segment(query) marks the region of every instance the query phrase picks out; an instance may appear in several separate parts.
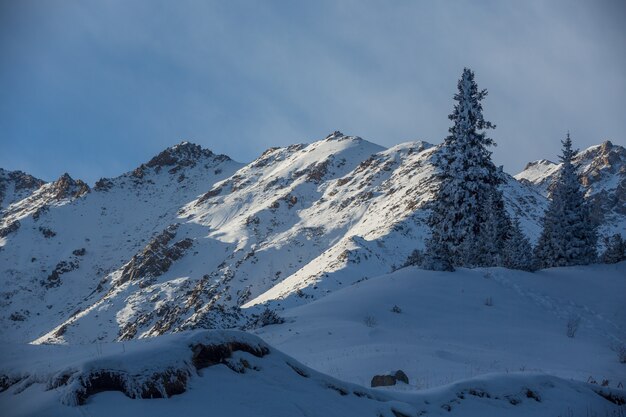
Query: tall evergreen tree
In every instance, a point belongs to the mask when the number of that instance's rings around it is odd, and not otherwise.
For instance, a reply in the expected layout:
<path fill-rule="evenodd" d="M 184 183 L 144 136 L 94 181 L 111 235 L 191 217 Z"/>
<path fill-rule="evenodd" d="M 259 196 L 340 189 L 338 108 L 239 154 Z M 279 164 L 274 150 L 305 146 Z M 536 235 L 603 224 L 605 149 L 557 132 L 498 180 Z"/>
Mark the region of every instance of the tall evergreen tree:
<path fill-rule="evenodd" d="M 506 217 L 502 196 L 497 187 L 502 181 L 502 176 L 491 160 L 491 153 L 487 148 L 496 144 L 486 134 L 486 130 L 496 128 L 493 124 L 483 118 L 481 101 L 487 96 L 487 90 L 479 90 L 474 78 L 474 73 L 466 67 L 458 83 L 458 91 L 454 96 L 455 104 L 453 113 L 448 118 L 454 122 L 440 150 L 439 159 L 440 172 L 438 173 L 439 187 L 436 197 L 432 204 L 432 213 L 429 219 L 432 235 L 427 243 L 426 266 L 436 269 L 449 265 L 469 267 L 497 265 L 498 248 L 497 236 L 501 234 Z"/>
<path fill-rule="evenodd" d="M 597 257 L 597 240 L 596 225 L 592 220 L 589 207 L 584 198 L 584 193 L 579 182 L 572 160 L 577 151 L 573 150 L 569 132 L 562 143 L 563 149 L 560 158 L 562 164 L 561 169 L 552 193 L 552 199 L 544 216 L 542 233 L 538 242 L 535 253 L 537 267 L 542 268 L 557 266 L 586 265 L 594 262 Z"/>

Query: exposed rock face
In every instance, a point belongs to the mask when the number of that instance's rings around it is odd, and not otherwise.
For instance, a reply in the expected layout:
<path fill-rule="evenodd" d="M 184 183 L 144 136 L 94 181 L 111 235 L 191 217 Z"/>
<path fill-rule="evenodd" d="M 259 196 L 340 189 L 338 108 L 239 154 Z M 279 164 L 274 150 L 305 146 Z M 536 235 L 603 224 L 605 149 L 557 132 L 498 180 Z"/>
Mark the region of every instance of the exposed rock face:
<path fill-rule="evenodd" d="M 57 264 L 55 268 L 52 272 L 45 280 L 40 283 L 47 288 L 58 287 L 61 283 L 61 275 L 74 270 L 78 268 L 79 264 L 78 260 L 69 260 L 65 261 L 62 261 Z"/>
<path fill-rule="evenodd" d="M 154 157 L 146 163 L 141 165 L 132 172 L 132 176 L 138 179 L 143 179 L 148 169 L 154 170 L 157 174 L 163 169 L 167 167 L 170 174 L 175 174 L 184 167 L 194 167 L 201 159 L 211 158 L 218 162 L 223 162 L 231 159 L 225 155 L 214 155 L 210 150 L 202 148 L 201 146 L 184 141 L 177 145 L 166 149 Z M 178 178 L 181 183 L 185 178 L 184 174 L 183 176 Z"/>
<path fill-rule="evenodd" d="M 86 404 L 88 399 L 94 395 L 102 392 L 117 391 L 132 399 L 145 399 L 166 398 L 184 393 L 189 379 L 196 375 L 199 370 L 220 364 L 224 364 L 234 372 L 242 374 L 248 370 L 259 371 L 258 367 L 252 367 L 248 361 L 242 358 L 232 358 L 238 352 L 244 352 L 258 358 L 262 358 L 270 353 L 269 346 L 249 337 L 241 337 L 237 341 L 237 332 L 224 335 L 218 334 L 214 343 L 210 343 L 210 332 L 204 337 L 198 337 L 186 347 L 188 352 L 184 354 L 184 360 L 171 359 L 168 364 L 161 368 L 155 367 L 144 373 L 138 372 L 130 372 L 124 368 L 123 360 L 113 361 L 114 365 L 106 366 L 96 361 L 92 366 L 69 368 L 50 376 L 44 390 L 60 390 L 65 393 L 61 400 L 67 405 L 78 406 Z M 17 376 L 0 374 L 0 393 L 19 383 L 23 383 L 27 386 L 41 382 L 41 377 L 35 374 L 24 374 Z M 134 361 L 143 361 L 142 356 L 138 354 Z M 168 353 L 165 349 L 161 350 L 161 357 Z"/>
<path fill-rule="evenodd" d="M 133 256 L 132 258 L 124 268 L 121 276 L 116 285 L 120 285 L 128 281 L 133 281 L 142 280 L 139 286 L 146 286 L 153 282 L 153 279 L 163 274 L 169 269 L 173 262 L 179 259 L 184 255 L 185 251 L 191 247 L 194 242 L 190 239 L 184 239 L 169 245 L 170 241 L 176 236 L 177 224 L 173 224 L 149 242 L 147 246 L 139 253 Z"/>
<path fill-rule="evenodd" d="M 408 385 L 409 381 L 407 376 L 402 370 L 398 370 L 392 375 L 376 375 L 372 378 L 371 383 L 371 387 L 386 386 L 391 386 L 396 385 L 397 382 L 402 382 Z"/>
<path fill-rule="evenodd" d="M 0 212 L 5 207 L 26 197 L 31 194 L 45 184 L 45 181 L 41 180 L 21 171 L 7 171 L 0 168 Z"/>
<path fill-rule="evenodd" d="M 375 375 L 372 379 L 371 383 L 371 387 L 388 386 L 392 386 L 396 384 L 396 379 L 391 375 Z"/>
<path fill-rule="evenodd" d="M 19 220 L 16 220 L 3 227 L 0 227 L 0 238 L 6 237 L 7 236 L 11 233 L 12 233 L 18 230 L 21 224 L 20 224 Z"/>
<path fill-rule="evenodd" d="M 81 180 L 73 180 L 69 174 L 65 173 L 58 180 L 53 183 L 50 191 L 52 192 L 54 199 L 59 200 L 67 198 L 77 198 L 89 192 L 90 190 L 89 186 Z"/>
<path fill-rule="evenodd" d="M 581 182 L 587 190 L 587 196 L 592 203 L 593 211 L 597 221 L 601 222 L 604 216 L 612 214 L 626 215 L 626 149 L 620 146 L 613 145 L 609 140 L 598 146 L 590 148 L 578 154 L 574 160 L 578 167 Z"/>
<path fill-rule="evenodd" d="M 394 375 L 395 379 L 406 384 L 410 383 L 409 382 L 408 376 L 402 370 L 398 370 Z"/>
<path fill-rule="evenodd" d="M 113 186 L 113 182 L 109 179 L 107 178 L 101 178 L 96 182 L 94 187 L 94 191 L 107 191 Z"/>

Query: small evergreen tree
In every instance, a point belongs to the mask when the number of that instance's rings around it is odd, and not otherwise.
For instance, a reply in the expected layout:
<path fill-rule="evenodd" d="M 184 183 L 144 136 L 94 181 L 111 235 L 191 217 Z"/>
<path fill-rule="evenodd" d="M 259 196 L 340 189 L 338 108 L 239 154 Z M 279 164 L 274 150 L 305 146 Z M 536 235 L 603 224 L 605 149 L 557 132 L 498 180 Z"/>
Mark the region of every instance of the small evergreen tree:
<path fill-rule="evenodd" d="M 506 241 L 505 240 L 503 259 L 503 266 L 507 268 L 521 270 L 532 271 L 533 267 L 532 247 L 529 240 L 524 234 L 521 229 L 519 218 L 515 217 L 511 222 Z"/>
<path fill-rule="evenodd" d="M 472 244 L 473 249 L 469 248 L 471 258 L 476 259 L 477 266 L 503 266 L 503 261 L 505 253 L 505 249 L 511 228 L 511 221 L 506 211 L 503 197 L 501 191 L 494 187 L 481 208 L 482 212 L 481 217 L 484 223 L 477 241 Z"/>
<path fill-rule="evenodd" d="M 613 263 L 617 263 L 626 260 L 626 244 L 620 234 L 615 234 L 606 240 L 606 251 L 602 254 L 601 261 L 608 264 Z"/>
<path fill-rule="evenodd" d="M 597 242 L 596 224 L 591 219 L 590 210 L 584 198 L 584 193 L 579 182 L 572 160 L 577 151 L 572 149 L 572 143 L 568 132 L 566 139 L 562 141 L 563 149 L 560 158 L 562 166 L 553 191 L 551 201 L 543 219 L 543 229 L 536 248 L 535 254 L 537 267 L 544 268 L 558 266 L 585 265 L 595 262 L 597 256 L 596 246 Z"/>
<path fill-rule="evenodd" d="M 487 137 L 485 131 L 496 127 L 483 118 L 481 101 L 487 96 L 487 90 L 479 90 L 472 71 L 465 68 L 461 78 L 458 82 L 458 90 L 454 97 L 456 102 L 453 113 L 448 118 L 454 122 L 439 152 L 439 188 L 435 199 L 432 204 L 432 210 L 429 222 L 432 234 L 426 246 L 425 267 L 432 269 L 442 269 L 449 270 L 454 266 L 474 267 L 481 266 L 492 266 L 498 264 L 498 253 L 501 249 L 500 236 L 507 220 L 501 193 L 496 189 L 502 181 L 502 176 L 491 160 L 491 153 L 487 148 L 496 144 L 493 140 Z"/>

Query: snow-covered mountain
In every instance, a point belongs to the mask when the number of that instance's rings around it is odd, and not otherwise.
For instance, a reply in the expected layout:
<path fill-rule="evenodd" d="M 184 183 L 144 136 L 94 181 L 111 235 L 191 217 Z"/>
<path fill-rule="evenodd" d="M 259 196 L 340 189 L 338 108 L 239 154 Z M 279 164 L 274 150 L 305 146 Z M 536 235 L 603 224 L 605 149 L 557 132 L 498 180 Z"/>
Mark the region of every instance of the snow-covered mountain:
<path fill-rule="evenodd" d="M 352 283 L 390 272 L 403 265 L 412 250 L 421 248 L 428 233 L 425 221 L 433 194 L 438 147 L 422 142 L 410 142 L 387 149 L 363 139 L 335 132 L 319 142 L 269 149 L 246 166 L 186 142 L 168 149 L 135 170 L 113 179 L 102 179 L 92 188 L 65 175 L 4 209 L 2 223 L 5 232 L 0 241 L 2 336 L 9 341 L 74 342 L 124 340 L 195 328 L 246 327 L 266 303 L 279 310 L 311 302 Z M 534 240 L 539 235 L 539 221 L 548 201 L 533 184 L 509 177 L 503 188 L 507 209 L 521 218 L 525 232 Z"/>
<path fill-rule="evenodd" d="M 86 305 L 88 295 L 99 292 L 105 283 L 100 283 L 113 271 L 122 267 L 154 237 L 175 221 L 179 207 L 196 198 L 215 182 L 232 175 L 241 165 L 222 155 L 216 155 L 195 145 L 183 143 L 166 150 L 133 171 L 112 179 L 100 179 L 92 190 L 83 182 L 64 175 L 58 180 L 44 185 L 25 199 L 10 205 L 3 213 L 4 230 L 13 229 L 0 240 L 1 283 L 3 318 L 3 332 L 9 339 L 26 341 L 34 335 L 44 333 Z"/>
<path fill-rule="evenodd" d="M 593 146 L 577 153 L 573 161 L 576 167 L 582 183 L 586 190 L 586 196 L 592 203 L 594 219 L 601 225 L 600 232 L 604 235 L 617 232 L 626 234 L 626 148 L 606 141 L 599 145 Z M 545 160 L 539 160 L 528 164 L 523 171 L 515 176 L 519 181 L 532 186 L 544 196 L 549 196 L 554 182 L 560 170 L 560 164 Z"/>

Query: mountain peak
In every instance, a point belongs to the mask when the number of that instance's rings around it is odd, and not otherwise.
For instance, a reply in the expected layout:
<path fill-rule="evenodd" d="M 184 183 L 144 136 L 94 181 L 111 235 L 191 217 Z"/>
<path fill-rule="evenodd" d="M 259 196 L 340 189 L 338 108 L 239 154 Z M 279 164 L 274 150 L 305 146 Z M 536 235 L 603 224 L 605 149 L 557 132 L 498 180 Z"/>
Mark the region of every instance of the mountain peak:
<path fill-rule="evenodd" d="M 159 173 L 163 167 L 172 167 L 167 171 L 173 174 L 184 167 L 193 167 L 202 159 L 214 158 L 217 162 L 229 161 L 231 158 L 225 155 L 216 155 L 208 149 L 203 148 L 199 145 L 186 141 L 181 141 L 180 143 L 165 149 L 151 159 L 146 163 L 141 165 L 133 171 L 131 175 L 137 178 L 142 178 L 146 173 L 146 168 L 153 168 L 155 172 Z"/>
<path fill-rule="evenodd" d="M 22 171 L 8 171 L 0 168 L 0 209 L 20 200 L 26 197 L 46 183 L 46 182 Z"/>
<path fill-rule="evenodd" d="M 76 198 L 81 196 L 89 192 L 90 190 L 89 186 L 81 180 L 74 180 L 67 172 L 62 175 L 55 181 L 51 185 L 51 189 L 54 193 L 54 197 L 59 200 L 70 197 Z"/>
<path fill-rule="evenodd" d="M 524 169 L 524 171 L 532 168 L 545 167 L 550 167 L 556 165 L 555 163 L 549 160 L 545 159 L 529 162 L 527 163 Z"/>
<path fill-rule="evenodd" d="M 326 136 L 325 140 L 330 140 L 346 136 L 341 132 L 337 130 L 330 134 Z"/>
<path fill-rule="evenodd" d="M 148 167 L 158 167 L 178 165 L 185 166 L 189 166 L 194 164 L 202 157 L 210 157 L 214 155 L 210 150 L 204 149 L 200 146 L 183 140 L 182 142 L 166 149 L 151 159 L 146 165 Z"/>

